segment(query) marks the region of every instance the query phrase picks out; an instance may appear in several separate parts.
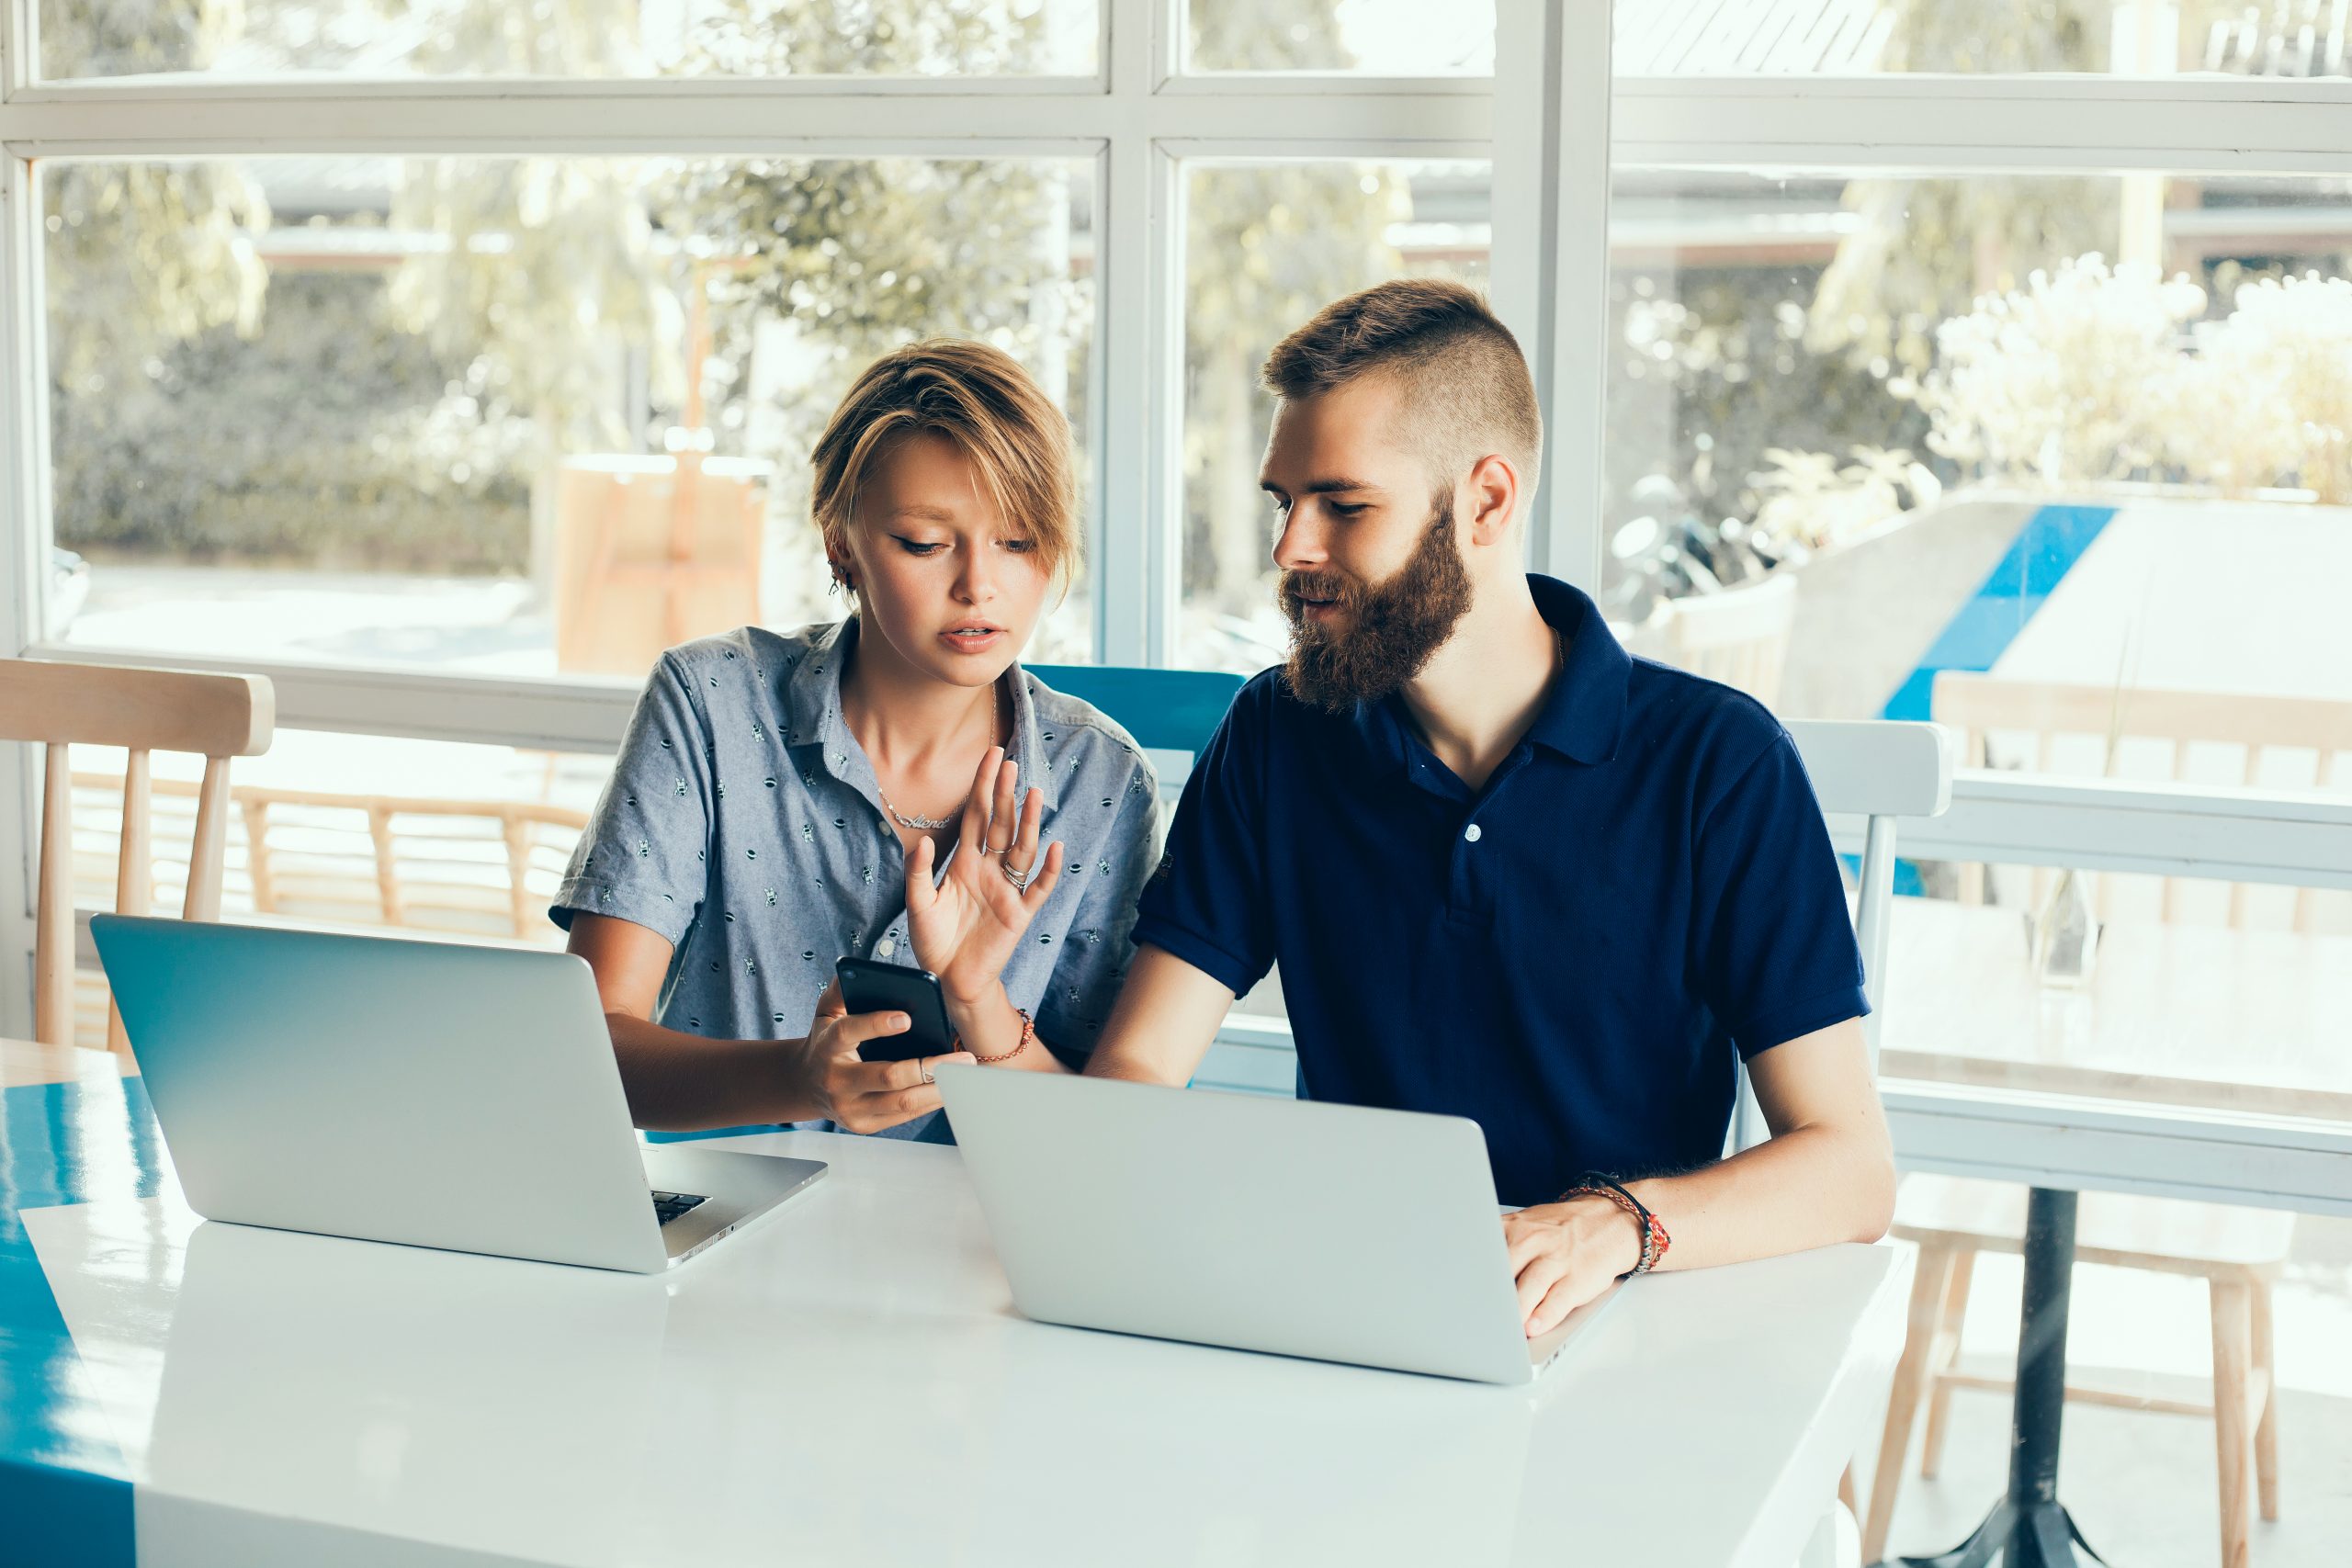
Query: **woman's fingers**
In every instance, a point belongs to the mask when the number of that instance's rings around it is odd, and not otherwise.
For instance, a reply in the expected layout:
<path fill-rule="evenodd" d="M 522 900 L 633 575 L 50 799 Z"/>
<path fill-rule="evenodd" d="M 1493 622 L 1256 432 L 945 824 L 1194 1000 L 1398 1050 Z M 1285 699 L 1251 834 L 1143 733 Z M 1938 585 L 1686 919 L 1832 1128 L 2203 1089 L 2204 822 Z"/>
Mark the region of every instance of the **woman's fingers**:
<path fill-rule="evenodd" d="M 986 847 L 989 813 L 999 767 L 1006 759 L 1001 746 L 989 749 L 977 768 L 961 825 L 959 840 L 970 854 L 978 857 Z"/>
<path fill-rule="evenodd" d="M 1023 796 L 1018 826 L 1009 858 L 1014 863 L 1016 871 L 1035 868 L 1043 809 L 1043 791 L 1034 785 Z"/>
<path fill-rule="evenodd" d="M 1048 846 L 1043 862 L 1035 872 L 1022 898 L 1024 908 L 1032 915 L 1041 908 L 1053 891 L 1061 873 L 1065 857 L 1063 842 L 1057 840 Z"/>
<path fill-rule="evenodd" d="M 854 1057 L 859 1047 L 866 1041 L 903 1032 L 910 1021 L 906 1014 L 896 1012 L 874 1012 L 839 1016 L 835 1021 L 825 1048 L 835 1057 Z"/>
<path fill-rule="evenodd" d="M 910 856 L 906 883 L 906 899 L 910 914 L 922 915 L 928 913 L 939 897 L 934 876 L 935 842 L 927 832 L 920 837 Z"/>
<path fill-rule="evenodd" d="M 1018 776 L 1018 764 L 1007 756 L 998 769 L 994 780 L 987 840 L 990 849 L 1001 854 L 1010 852 L 1015 841 Z"/>

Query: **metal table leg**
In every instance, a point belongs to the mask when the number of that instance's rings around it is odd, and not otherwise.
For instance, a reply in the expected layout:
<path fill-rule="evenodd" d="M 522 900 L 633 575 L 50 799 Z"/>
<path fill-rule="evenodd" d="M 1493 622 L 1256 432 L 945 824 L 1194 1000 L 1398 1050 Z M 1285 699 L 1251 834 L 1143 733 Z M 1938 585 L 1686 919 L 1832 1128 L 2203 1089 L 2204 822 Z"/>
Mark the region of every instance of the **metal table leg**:
<path fill-rule="evenodd" d="M 1984 1568 L 1997 1561 L 2006 1568 L 2078 1568 L 2077 1549 L 2093 1562 L 2105 1562 L 2084 1539 L 2055 1495 L 2063 1413 L 2071 1274 L 2075 1250 L 2076 1192 L 2035 1188 L 2030 1196 L 2023 1248 L 2024 1283 L 2013 1416 L 2012 1458 L 2007 1494 L 1969 1539 L 1943 1554 L 1898 1560 L 1907 1568 Z"/>

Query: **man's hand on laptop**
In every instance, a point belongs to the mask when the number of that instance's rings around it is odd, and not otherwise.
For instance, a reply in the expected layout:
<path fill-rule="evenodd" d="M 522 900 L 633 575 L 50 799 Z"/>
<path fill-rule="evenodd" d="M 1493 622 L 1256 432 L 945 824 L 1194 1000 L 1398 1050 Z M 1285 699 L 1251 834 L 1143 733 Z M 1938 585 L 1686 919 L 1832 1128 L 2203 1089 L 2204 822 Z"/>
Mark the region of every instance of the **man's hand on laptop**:
<path fill-rule="evenodd" d="M 808 1092 L 818 1108 L 817 1114 L 857 1134 L 869 1134 L 898 1124 L 941 1107 L 941 1093 L 927 1077 L 940 1065 L 970 1065 L 976 1059 L 968 1051 L 896 1062 L 865 1062 L 857 1055 L 863 1043 L 903 1032 L 909 1021 L 902 1012 L 847 1013 L 837 984 L 830 984 L 820 998 L 808 1037 L 799 1043 Z"/>
<path fill-rule="evenodd" d="M 1502 1216 L 1526 1337 L 1535 1338 L 1555 1327 L 1569 1313 L 1601 1294 L 1618 1277 L 1631 1270 L 1642 1258 L 1642 1235 L 1631 1214 L 1599 1197 L 1586 1196 L 1522 1209 Z"/>

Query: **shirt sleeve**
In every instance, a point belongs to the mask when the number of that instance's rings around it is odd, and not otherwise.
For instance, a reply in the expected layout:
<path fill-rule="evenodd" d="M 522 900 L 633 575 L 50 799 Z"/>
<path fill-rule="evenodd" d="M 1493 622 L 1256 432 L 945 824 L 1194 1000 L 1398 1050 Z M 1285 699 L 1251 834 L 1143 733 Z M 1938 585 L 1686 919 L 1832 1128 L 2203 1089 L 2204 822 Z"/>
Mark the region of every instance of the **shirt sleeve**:
<path fill-rule="evenodd" d="M 1037 1035 L 1065 1064 L 1080 1069 L 1091 1055 L 1131 961 L 1137 901 L 1159 854 L 1159 783 L 1149 761 L 1139 755 L 1113 824 L 1092 863 L 1078 869 L 1081 893 L 1063 940 L 1065 945 L 1040 1002 L 1036 1021 Z"/>
<path fill-rule="evenodd" d="M 1272 935 L 1265 897 L 1265 793 L 1267 679 L 1262 677 L 1239 693 L 1188 777 L 1169 832 L 1166 849 L 1144 892 L 1134 933 L 1135 943 L 1155 946 L 1199 969 L 1240 997 L 1263 977 L 1274 961 Z"/>
<path fill-rule="evenodd" d="M 1700 914 L 1699 976 L 1704 998 L 1746 1058 L 1787 1041 L 1867 1013 L 1862 965 L 1838 863 L 1818 803 L 1792 740 L 1783 730 L 1724 792 L 1701 824 L 1694 860 L 1695 906 Z"/>
<path fill-rule="evenodd" d="M 693 923 L 705 893 L 714 812 L 708 726 L 695 701 L 691 680 L 673 652 L 662 655 L 636 705 L 611 777 L 567 867 L 548 913 L 553 922 L 569 931 L 575 911 L 617 917 L 650 929 L 676 946 Z"/>

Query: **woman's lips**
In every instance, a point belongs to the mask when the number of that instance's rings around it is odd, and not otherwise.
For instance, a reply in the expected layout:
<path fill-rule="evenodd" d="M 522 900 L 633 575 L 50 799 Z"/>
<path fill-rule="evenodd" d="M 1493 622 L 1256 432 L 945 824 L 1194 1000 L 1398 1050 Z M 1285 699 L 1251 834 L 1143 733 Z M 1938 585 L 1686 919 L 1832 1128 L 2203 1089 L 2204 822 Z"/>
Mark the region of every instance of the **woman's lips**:
<path fill-rule="evenodd" d="M 941 640 L 958 652 L 974 653 L 984 651 L 1005 635 L 1001 628 L 989 627 L 969 632 L 949 629 L 939 635 Z"/>

